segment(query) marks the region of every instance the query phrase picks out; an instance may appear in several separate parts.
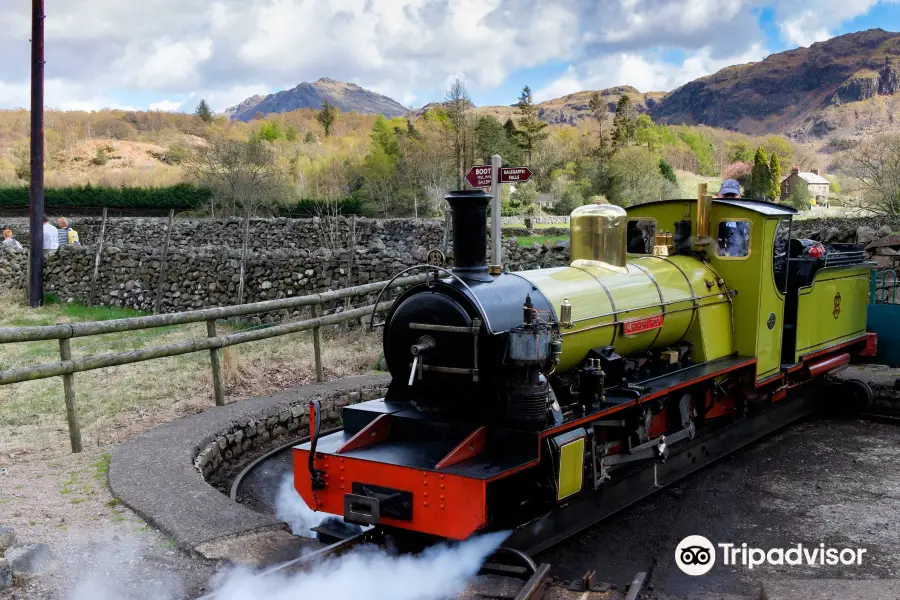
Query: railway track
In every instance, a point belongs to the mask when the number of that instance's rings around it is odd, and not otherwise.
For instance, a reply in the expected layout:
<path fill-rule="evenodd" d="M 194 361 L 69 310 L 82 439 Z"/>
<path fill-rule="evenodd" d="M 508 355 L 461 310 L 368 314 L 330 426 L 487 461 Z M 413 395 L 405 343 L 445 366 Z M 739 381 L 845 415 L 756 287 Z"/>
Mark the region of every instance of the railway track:
<path fill-rule="evenodd" d="M 646 573 L 638 572 L 626 590 L 620 590 L 614 585 L 595 581 L 595 572 L 590 571 L 577 581 L 557 580 L 552 575 L 552 565 L 545 563 L 537 564 L 529 555 L 519 550 L 501 547 L 496 550 L 484 563 L 476 577 L 458 599 L 463 600 L 484 600 L 488 599 L 523 600 L 636 600 L 646 581 Z M 367 545 L 385 547 L 386 539 L 381 530 L 375 528 L 335 541 L 301 557 L 273 565 L 258 572 L 255 576 L 261 578 L 276 574 L 289 575 L 312 571 L 320 564 Z M 307 436 L 279 446 L 258 457 L 241 470 L 232 482 L 229 496 L 236 502 L 241 498 L 243 485 L 254 471 L 278 455 L 289 451 L 291 447 L 309 440 Z M 219 592 L 212 592 L 196 600 L 216 600 Z M 329 539 L 331 531 L 325 528 L 319 530 L 320 538 Z"/>

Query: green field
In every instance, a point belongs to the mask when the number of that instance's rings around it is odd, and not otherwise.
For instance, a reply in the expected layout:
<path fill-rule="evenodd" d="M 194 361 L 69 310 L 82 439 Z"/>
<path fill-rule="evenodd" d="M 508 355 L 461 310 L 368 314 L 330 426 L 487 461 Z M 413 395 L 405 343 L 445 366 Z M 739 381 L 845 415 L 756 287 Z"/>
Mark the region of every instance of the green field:
<path fill-rule="evenodd" d="M 548 235 L 546 236 L 537 235 L 533 236 L 524 236 L 515 238 L 520 246 L 530 247 L 535 242 L 542 244 L 547 241 L 554 242 L 560 240 L 567 240 L 569 236 L 563 235 Z"/>

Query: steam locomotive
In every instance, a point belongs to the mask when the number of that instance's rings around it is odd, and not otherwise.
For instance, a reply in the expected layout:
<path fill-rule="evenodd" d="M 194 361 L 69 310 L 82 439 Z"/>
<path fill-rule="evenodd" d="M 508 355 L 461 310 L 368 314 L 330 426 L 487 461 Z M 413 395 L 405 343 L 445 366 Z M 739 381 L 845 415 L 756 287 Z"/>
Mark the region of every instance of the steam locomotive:
<path fill-rule="evenodd" d="M 343 408 L 343 431 L 323 436 L 315 405 L 310 408 L 311 442 L 294 448 L 294 486 L 311 508 L 343 517 L 348 522 L 459 540 L 481 531 L 514 529 L 509 546 L 538 551 L 816 408 L 817 395 L 805 392 L 821 384 L 825 374 L 859 356 L 873 356 L 876 338 L 865 332 L 869 266 L 862 248 L 791 239 L 792 208 L 741 199 L 674 200 L 646 203 L 626 209 L 604 204 L 582 206 L 571 214 L 570 266 L 508 273 L 486 262 L 486 211 L 490 196 L 475 189 L 447 195 L 452 212 L 454 268 L 423 267 L 434 275 L 398 297 L 385 317 L 383 345 L 392 380 L 385 398 Z M 843 390 L 842 402 L 860 407 L 871 400 L 871 389 L 857 381 Z"/>

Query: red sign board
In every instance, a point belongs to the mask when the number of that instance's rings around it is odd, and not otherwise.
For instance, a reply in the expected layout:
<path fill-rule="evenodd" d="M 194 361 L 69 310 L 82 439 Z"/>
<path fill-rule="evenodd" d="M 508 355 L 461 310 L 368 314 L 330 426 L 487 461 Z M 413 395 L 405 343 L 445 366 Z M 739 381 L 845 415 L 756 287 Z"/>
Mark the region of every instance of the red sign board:
<path fill-rule="evenodd" d="M 476 165 L 471 168 L 466 175 L 466 179 L 472 187 L 481 188 L 488 188 L 492 186 L 492 169 L 491 165 Z"/>
<path fill-rule="evenodd" d="M 657 315 L 655 316 L 627 321 L 623 323 L 623 331 L 624 335 L 630 335 L 650 330 L 659 328 L 663 326 L 664 319 L 663 315 Z"/>
<path fill-rule="evenodd" d="M 532 171 L 527 167 L 502 167 L 500 170 L 499 179 L 500 183 L 523 183 L 528 181 L 533 175 Z"/>

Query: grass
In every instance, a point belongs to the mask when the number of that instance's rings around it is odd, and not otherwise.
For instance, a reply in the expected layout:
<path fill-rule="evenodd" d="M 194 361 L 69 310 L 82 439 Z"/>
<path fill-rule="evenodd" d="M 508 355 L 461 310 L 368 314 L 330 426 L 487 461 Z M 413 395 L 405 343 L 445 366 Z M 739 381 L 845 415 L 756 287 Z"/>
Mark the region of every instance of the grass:
<path fill-rule="evenodd" d="M 720 189 L 722 181 L 721 177 L 709 177 L 698 175 L 688 171 L 676 170 L 677 181 L 681 194 L 681 198 L 696 198 L 698 191 L 698 184 L 703 183 L 708 183 L 708 193 L 712 195 L 716 195 Z"/>
<path fill-rule="evenodd" d="M 112 444 L 148 427 L 214 406 L 208 351 L 75 374 L 76 401 L 85 447 Z M 229 348 L 221 353 L 229 401 L 266 394 L 314 380 L 315 372 L 311 333 L 304 332 Z M 0 387 L 0 454 L 43 451 L 68 452 L 69 440 L 61 378 L 51 378 Z M 50 325 L 59 323 L 126 318 L 144 314 L 134 310 L 84 306 L 79 304 L 51 302 L 36 310 L 23 306 L 21 292 L 0 293 L 0 326 Z M 323 362 L 328 380 L 368 372 L 377 363 L 381 353 L 380 336 L 352 330 L 345 334 L 323 330 Z M 73 358 L 153 347 L 207 336 L 204 323 L 72 339 Z M 57 340 L 0 345 L 0 369 L 46 364 L 60 360 Z M 105 480 L 110 456 L 104 453 L 86 475 L 89 479 Z M 219 323 L 220 334 L 237 330 L 232 324 Z M 76 491 L 74 480 L 65 486 L 69 493 Z"/>
<path fill-rule="evenodd" d="M 562 235 L 547 235 L 543 236 L 539 235 L 529 236 L 516 237 L 517 241 L 520 246 L 530 247 L 535 242 L 542 244 L 548 241 L 554 242 L 568 239 L 568 236 Z"/>

